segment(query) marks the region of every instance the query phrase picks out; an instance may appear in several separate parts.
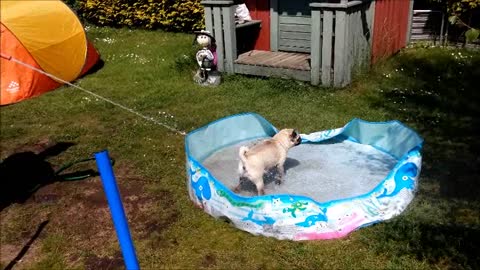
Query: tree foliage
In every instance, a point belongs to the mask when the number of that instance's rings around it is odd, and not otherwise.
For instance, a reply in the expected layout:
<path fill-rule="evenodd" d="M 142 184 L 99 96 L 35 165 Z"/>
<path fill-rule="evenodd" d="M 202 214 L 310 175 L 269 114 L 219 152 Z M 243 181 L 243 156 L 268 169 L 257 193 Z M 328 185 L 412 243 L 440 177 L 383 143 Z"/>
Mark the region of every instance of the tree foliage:
<path fill-rule="evenodd" d="M 465 32 L 465 36 L 467 43 L 471 42 L 479 38 L 480 34 L 480 29 L 476 28 L 471 25 L 471 20 L 474 12 L 480 10 L 480 0 L 431 0 L 432 2 L 436 2 L 441 4 L 445 10 L 449 15 L 449 22 L 460 27 L 468 29 Z"/>
<path fill-rule="evenodd" d="M 480 0 L 447 0 L 447 11 L 452 14 L 457 14 L 459 15 L 467 13 L 472 10 L 477 8 L 480 7 Z"/>
<path fill-rule="evenodd" d="M 447 12 L 450 14 L 458 14 L 456 15 L 464 14 L 468 13 L 473 10 L 480 7 L 480 0 L 428 0 L 431 2 L 435 3 L 439 3 L 445 10 Z"/>

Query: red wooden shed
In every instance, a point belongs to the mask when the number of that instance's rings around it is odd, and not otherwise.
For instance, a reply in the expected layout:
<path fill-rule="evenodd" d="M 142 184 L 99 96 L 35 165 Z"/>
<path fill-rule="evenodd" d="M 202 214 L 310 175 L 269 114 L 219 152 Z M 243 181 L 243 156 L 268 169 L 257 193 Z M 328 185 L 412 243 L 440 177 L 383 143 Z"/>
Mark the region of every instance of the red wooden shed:
<path fill-rule="evenodd" d="M 372 56 L 372 61 L 374 62 L 382 58 L 388 57 L 407 45 L 409 39 L 413 10 L 413 1 L 407 0 L 375 0 L 375 11 L 373 33 Z"/>

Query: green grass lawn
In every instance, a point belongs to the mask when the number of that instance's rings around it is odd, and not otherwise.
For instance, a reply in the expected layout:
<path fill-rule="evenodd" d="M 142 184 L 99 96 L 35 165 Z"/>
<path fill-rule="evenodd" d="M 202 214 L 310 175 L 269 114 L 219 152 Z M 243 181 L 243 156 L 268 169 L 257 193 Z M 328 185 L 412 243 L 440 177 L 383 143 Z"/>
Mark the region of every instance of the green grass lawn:
<path fill-rule="evenodd" d="M 57 143 L 72 143 L 68 149 L 46 160 L 55 168 L 74 160 L 91 156 L 94 152 L 107 149 L 115 160 L 114 168 L 124 202 L 141 267 L 145 269 L 197 269 L 206 268 L 229 269 L 451 269 L 480 269 L 480 241 L 479 158 L 480 94 L 478 84 L 480 76 L 480 54 L 476 51 L 435 48 L 409 48 L 390 59 L 377 65 L 371 72 L 359 75 L 354 83 L 343 89 L 314 87 L 297 81 L 239 76 L 225 76 L 222 84 L 215 88 L 197 86 L 192 81 L 194 68 L 192 35 L 135 30 L 89 27 L 88 34 L 106 63 L 100 70 L 77 81 L 78 85 L 177 129 L 188 132 L 219 118 L 241 112 L 255 112 L 263 116 L 278 128 L 293 127 L 304 133 L 340 127 L 355 117 L 371 121 L 399 120 L 418 131 L 425 140 L 422 169 L 417 196 L 404 213 L 392 220 L 358 230 L 343 239 L 324 241 L 299 242 L 285 241 L 251 235 L 213 218 L 194 206 L 188 199 L 185 172 L 184 137 L 72 87 L 64 87 L 30 100 L 1 108 L 1 159 L 23 151 L 41 151 L 42 147 Z M 34 240 L 21 260 L 14 265 L 20 269 L 122 269 L 121 255 L 99 178 L 93 178 L 72 182 L 57 182 L 45 185 L 23 202 L 10 204 L 0 212 L 1 267 L 6 267 L 30 240 Z M 96 168 L 92 162 L 72 169 Z M 32 237 L 43 221 L 48 221 L 36 237 Z M 18 170 L 29 171 L 29 164 L 24 164 Z"/>

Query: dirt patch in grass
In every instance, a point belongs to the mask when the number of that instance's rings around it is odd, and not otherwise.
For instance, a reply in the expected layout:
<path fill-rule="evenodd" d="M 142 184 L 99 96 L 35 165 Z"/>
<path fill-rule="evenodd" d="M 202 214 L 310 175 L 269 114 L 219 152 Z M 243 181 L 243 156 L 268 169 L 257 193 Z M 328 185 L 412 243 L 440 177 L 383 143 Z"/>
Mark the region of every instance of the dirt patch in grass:
<path fill-rule="evenodd" d="M 216 265 L 216 256 L 214 254 L 210 254 L 210 253 L 204 256 L 202 260 L 202 267 L 209 268 L 210 268 Z"/>
<path fill-rule="evenodd" d="M 90 270 L 97 270 L 124 269 L 124 261 L 122 256 L 121 253 L 117 253 L 112 257 L 104 257 L 92 256 L 88 257 L 85 261 L 85 269 Z"/>
<path fill-rule="evenodd" d="M 49 221 L 37 240 L 32 243 L 22 259 L 22 264 L 16 263 L 17 268 L 22 265 L 26 266 L 49 256 L 50 253 L 59 248 L 63 250 L 62 255 L 66 266 L 71 267 L 84 265 L 87 269 L 120 269 L 123 263 L 105 194 L 99 177 L 92 177 L 87 179 L 78 181 L 52 182 L 41 187 L 23 202 L 10 204 L 0 212 L 2 231 L 6 233 L 1 239 L 2 254 L 0 263 L 7 266 L 24 247 L 24 243 L 28 242 L 38 224 L 45 220 Z M 153 234 L 159 236 L 180 218 L 176 209 L 173 195 L 167 190 L 150 192 L 145 188 L 149 183 L 148 179 L 138 175 L 128 161 L 117 160 L 114 170 L 121 196 L 133 239 L 147 239 Z M 44 240 L 52 236 L 59 236 L 63 240 L 57 243 L 58 247 L 45 247 Z M 48 143 L 36 144 L 30 148 L 26 145 L 17 150 L 37 153 L 42 151 L 41 146 Z M 156 237 L 156 241 L 162 241 L 162 237 Z"/>

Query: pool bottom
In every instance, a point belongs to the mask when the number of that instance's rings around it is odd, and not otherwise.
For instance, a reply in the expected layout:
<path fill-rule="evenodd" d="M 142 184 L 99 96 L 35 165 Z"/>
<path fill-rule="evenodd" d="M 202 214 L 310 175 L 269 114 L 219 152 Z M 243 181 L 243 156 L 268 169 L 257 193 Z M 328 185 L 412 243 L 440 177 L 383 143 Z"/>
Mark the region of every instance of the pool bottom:
<path fill-rule="evenodd" d="M 307 196 L 318 202 L 322 202 L 359 196 L 367 193 L 374 189 L 379 183 L 383 181 L 395 165 L 397 161 L 393 157 L 370 146 L 361 144 L 346 140 L 331 139 L 320 143 L 314 143 L 302 144 L 290 149 L 285 166 L 285 180 L 280 186 L 274 183 L 274 171 L 267 172 L 264 178 L 266 194 L 286 194 Z M 245 142 L 224 148 L 207 157 L 202 163 L 215 178 L 231 189 L 238 185 L 238 153 L 240 145 L 251 145 L 256 141 L 245 141 Z M 251 197 L 257 195 L 256 187 L 248 180 L 241 188 L 240 195 Z"/>

